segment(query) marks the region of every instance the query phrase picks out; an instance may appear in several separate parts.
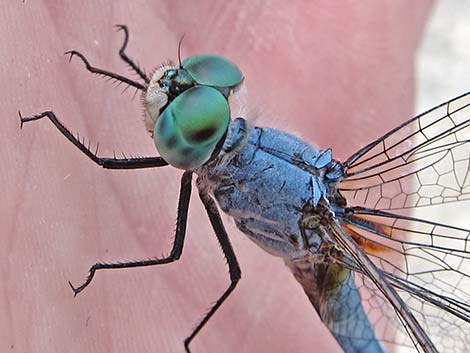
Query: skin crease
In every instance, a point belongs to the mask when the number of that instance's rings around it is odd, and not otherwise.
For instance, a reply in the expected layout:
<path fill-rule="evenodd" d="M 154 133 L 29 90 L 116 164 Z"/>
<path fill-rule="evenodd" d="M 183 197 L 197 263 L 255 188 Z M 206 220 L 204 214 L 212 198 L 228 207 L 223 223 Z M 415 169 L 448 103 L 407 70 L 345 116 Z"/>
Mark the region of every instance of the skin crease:
<path fill-rule="evenodd" d="M 2 129 L 0 182 L 4 185 L 0 213 L 0 270 L 0 348 L 1 352 L 129 352 L 183 352 L 182 341 L 229 283 L 224 260 L 199 200 L 193 191 L 184 253 L 179 263 L 152 268 L 98 272 L 90 286 L 75 299 L 66 281 L 79 285 L 95 261 L 116 262 L 168 254 L 173 237 L 180 172 L 169 167 L 158 170 L 130 171 L 106 171 L 96 166 L 65 139 L 47 120 L 31 123 L 20 131 L 17 110 L 27 115 L 53 109 L 66 126 L 95 143 L 100 142 L 100 156 L 112 156 L 112 151 L 143 155 L 156 155 L 153 143 L 145 131 L 139 98 L 132 100 L 133 89 L 123 93 L 99 77 L 89 74 L 77 58 L 68 63 L 63 51 L 78 49 L 96 66 L 135 78 L 117 56 L 124 33 L 115 33 L 114 24 L 127 24 L 131 32 L 127 53 L 149 71 L 169 58 L 177 60 L 177 44 L 183 33 L 182 57 L 198 53 L 214 53 L 226 56 L 238 64 L 246 76 L 247 101 L 244 116 L 257 118 L 256 123 L 295 132 L 318 147 L 332 147 L 336 158 L 342 160 L 364 145 L 413 115 L 414 79 L 413 58 L 432 4 L 428 2 L 391 1 L 333 2 L 327 0 L 290 2 L 276 1 L 194 1 L 134 1 L 52 2 L 28 0 L 2 3 L 0 55 L 3 96 L 1 107 Z M 193 352 L 338 352 L 342 351 L 321 323 L 307 299 L 283 263 L 255 246 L 224 217 L 242 269 L 242 280 L 227 302 L 195 339 L 191 347 Z"/>

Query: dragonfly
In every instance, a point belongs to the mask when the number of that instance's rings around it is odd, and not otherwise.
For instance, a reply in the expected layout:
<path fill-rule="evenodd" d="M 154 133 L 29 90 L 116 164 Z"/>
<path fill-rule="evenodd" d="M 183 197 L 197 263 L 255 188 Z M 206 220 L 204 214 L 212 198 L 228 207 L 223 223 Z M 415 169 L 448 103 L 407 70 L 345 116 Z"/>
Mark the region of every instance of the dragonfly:
<path fill-rule="evenodd" d="M 178 47 L 178 64 L 163 64 L 149 77 L 126 53 L 129 36 L 127 26 L 117 25 L 124 34 L 124 41 L 119 51 L 120 58 L 138 75 L 139 80 L 133 80 L 113 72 L 95 67 L 77 50 L 65 53 L 81 60 L 89 72 L 126 84 L 142 92 L 146 129 L 154 141 L 160 156 L 123 158 L 98 156 L 98 147 L 93 151 L 83 138 L 72 134 L 51 110 L 24 118 L 19 111 L 21 125 L 46 118 L 90 160 L 99 166 L 110 169 L 137 169 L 170 166 L 183 170 L 179 195 L 175 239 L 169 256 L 129 262 L 97 263 L 91 266 L 87 279 L 78 287 L 68 283 L 76 295 L 86 288 L 99 270 L 143 267 L 170 263 L 179 260 L 184 246 L 193 176 L 201 200 L 228 265 L 230 284 L 184 342 L 185 351 L 190 352 L 190 343 L 235 289 L 241 277 L 241 269 L 220 215 L 220 210 L 232 217 L 239 230 L 265 251 L 283 260 L 303 289 L 318 315 L 345 353 L 385 353 L 389 347 L 409 346 L 416 352 L 470 352 L 470 230 L 430 218 L 414 216 L 413 212 L 438 206 L 464 205 L 470 197 L 470 92 L 443 103 L 407 121 L 359 150 L 342 163 L 334 159 L 331 149 L 317 149 L 292 134 L 272 128 L 255 126 L 244 118 L 231 116 L 230 101 L 245 79 L 241 71 L 232 61 L 217 55 L 193 55 L 181 61 L 181 41 Z"/>

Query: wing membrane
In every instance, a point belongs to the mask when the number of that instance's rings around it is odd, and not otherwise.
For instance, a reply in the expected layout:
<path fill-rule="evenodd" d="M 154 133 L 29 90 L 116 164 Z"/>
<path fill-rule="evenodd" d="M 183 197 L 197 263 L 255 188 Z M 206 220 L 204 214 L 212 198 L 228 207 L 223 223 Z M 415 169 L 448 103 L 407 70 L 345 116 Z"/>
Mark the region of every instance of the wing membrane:
<path fill-rule="evenodd" d="M 344 163 L 346 174 L 340 185 L 341 192 L 347 198 L 350 205 L 361 205 L 372 209 L 391 210 L 412 208 L 470 199 L 470 92 L 442 104 L 408 121 L 361 149 Z"/>
<path fill-rule="evenodd" d="M 468 291 L 470 287 L 470 252 L 468 254 L 470 230 L 421 219 L 362 208 L 345 209 L 345 214 L 339 216 L 341 227 L 348 233 L 363 247 L 373 261 L 396 290 L 440 352 L 470 352 L 470 295 Z M 411 345 L 405 328 L 382 292 L 378 289 L 358 265 L 356 282 L 361 289 L 361 293 L 366 307 L 372 308 L 370 316 L 377 318 L 376 330 L 377 336 L 385 342 L 390 342 L 392 336 L 394 342 L 401 345 Z"/>

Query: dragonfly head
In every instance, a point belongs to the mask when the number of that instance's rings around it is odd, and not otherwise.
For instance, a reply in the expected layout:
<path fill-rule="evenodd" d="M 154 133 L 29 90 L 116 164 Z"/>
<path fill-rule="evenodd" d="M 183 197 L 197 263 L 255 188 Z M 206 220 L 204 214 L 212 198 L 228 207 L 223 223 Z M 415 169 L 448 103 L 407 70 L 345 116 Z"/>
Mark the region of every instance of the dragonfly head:
<path fill-rule="evenodd" d="M 243 82 L 243 75 L 236 65 L 223 57 L 212 55 L 195 55 L 186 59 L 177 67 L 170 65 L 164 65 L 155 71 L 144 94 L 144 101 L 147 129 L 153 137 L 157 149 L 163 158 L 174 167 L 187 170 L 200 167 L 210 159 L 221 147 L 221 141 L 226 134 L 230 121 L 230 110 L 228 98 Z"/>

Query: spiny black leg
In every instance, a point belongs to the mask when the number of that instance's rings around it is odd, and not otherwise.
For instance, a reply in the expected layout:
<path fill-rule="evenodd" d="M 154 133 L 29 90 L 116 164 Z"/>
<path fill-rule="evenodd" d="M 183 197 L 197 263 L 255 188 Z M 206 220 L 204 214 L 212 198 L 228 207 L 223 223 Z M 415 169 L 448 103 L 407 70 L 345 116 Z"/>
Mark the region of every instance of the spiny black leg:
<path fill-rule="evenodd" d="M 97 270 L 106 269 L 118 269 L 151 266 L 170 263 L 178 260 L 182 253 L 186 231 L 186 227 L 189 204 L 191 193 L 191 188 L 192 172 L 186 171 L 181 178 L 181 184 L 177 214 L 177 222 L 175 234 L 175 238 L 171 252 L 169 256 L 161 259 L 153 259 L 129 262 L 115 263 L 97 263 L 92 266 L 89 271 L 89 274 L 84 283 L 78 287 L 74 287 L 69 281 L 69 284 L 73 291 L 75 296 L 88 286 L 91 282 Z"/>
<path fill-rule="evenodd" d="M 122 60 L 128 64 L 147 84 L 151 81 L 149 79 L 147 76 L 133 60 L 129 58 L 125 52 L 125 50 L 127 46 L 129 38 L 129 34 L 127 26 L 123 25 L 115 25 L 118 29 L 118 31 L 122 30 L 124 33 L 125 37 L 124 42 L 120 50 L 119 49 L 119 54 Z"/>
<path fill-rule="evenodd" d="M 230 285 L 212 307 L 202 320 L 193 331 L 190 336 L 186 338 L 184 343 L 186 351 L 190 353 L 189 345 L 194 338 L 233 291 L 241 277 L 241 272 L 238 261 L 235 254 L 216 206 L 214 200 L 207 194 L 202 192 L 198 192 L 208 215 L 216 236 L 221 247 L 228 264 L 231 283 Z"/>
<path fill-rule="evenodd" d="M 64 53 L 65 55 L 69 54 L 70 56 L 69 60 L 70 62 L 73 56 L 78 56 L 84 63 L 88 71 L 92 73 L 104 76 L 117 81 L 122 82 L 141 90 L 145 88 L 142 84 L 120 75 L 109 71 L 93 67 L 89 63 L 85 56 L 78 51 L 72 50 L 73 51 L 68 51 Z"/>
<path fill-rule="evenodd" d="M 79 136 L 75 137 L 58 119 L 52 111 L 47 111 L 40 114 L 29 117 L 22 117 L 20 112 L 18 112 L 20 118 L 21 126 L 22 127 L 24 123 L 31 121 L 38 120 L 46 117 L 53 123 L 60 132 L 91 160 L 100 166 L 107 169 L 137 169 L 159 167 L 169 165 L 162 157 L 147 157 L 125 158 L 116 158 L 98 157 L 97 154 L 99 145 L 97 145 L 95 152 L 92 152 L 89 147 L 84 145 L 84 139 L 80 142 Z"/>

